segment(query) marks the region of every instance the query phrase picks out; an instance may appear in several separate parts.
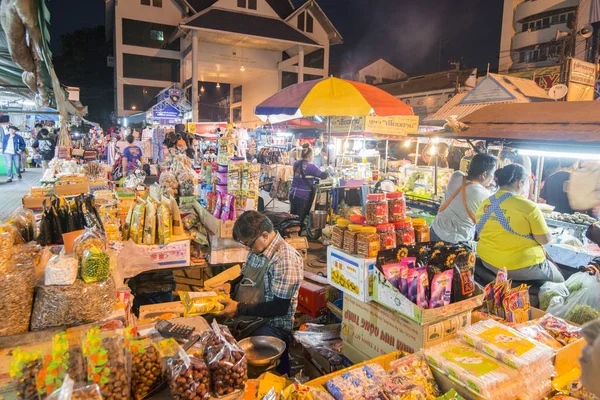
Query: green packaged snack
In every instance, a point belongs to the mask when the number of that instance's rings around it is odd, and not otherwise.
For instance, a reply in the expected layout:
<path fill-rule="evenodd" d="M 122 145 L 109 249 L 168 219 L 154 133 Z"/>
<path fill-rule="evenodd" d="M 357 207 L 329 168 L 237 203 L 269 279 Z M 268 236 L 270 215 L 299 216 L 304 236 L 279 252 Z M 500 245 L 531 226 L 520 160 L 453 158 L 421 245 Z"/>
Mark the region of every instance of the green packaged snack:
<path fill-rule="evenodd" d="M 84 282 L 89 283 L 100 281 L 100 282 L 105 281 L 110 277 L 110 259 L 108 255 L 94 247 L 90 249 L 85 251 L 82 259 L 81 268 L 81 275 Z"/>

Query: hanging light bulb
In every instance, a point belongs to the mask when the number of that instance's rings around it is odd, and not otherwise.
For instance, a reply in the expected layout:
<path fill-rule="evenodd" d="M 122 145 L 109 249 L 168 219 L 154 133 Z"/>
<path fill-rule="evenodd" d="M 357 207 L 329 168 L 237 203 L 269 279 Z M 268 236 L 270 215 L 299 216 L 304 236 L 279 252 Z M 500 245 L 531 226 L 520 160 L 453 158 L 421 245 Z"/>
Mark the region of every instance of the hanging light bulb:
<path fill-rule="evenodd" d="M 205 91 L 204 85 L 203 87 L 202 85 L 200 91 L 203 92 Z"/>
<path fill-rule="evenodd" d="M 220 88 L 221 87 L 220 83 L 217 82 L 216 87 L 216 88 Z"/>
<path fill-rule="evenodd" d="M 245 67 L 242 65 L 240 69 L 240 71 L 245 71 Z"/>

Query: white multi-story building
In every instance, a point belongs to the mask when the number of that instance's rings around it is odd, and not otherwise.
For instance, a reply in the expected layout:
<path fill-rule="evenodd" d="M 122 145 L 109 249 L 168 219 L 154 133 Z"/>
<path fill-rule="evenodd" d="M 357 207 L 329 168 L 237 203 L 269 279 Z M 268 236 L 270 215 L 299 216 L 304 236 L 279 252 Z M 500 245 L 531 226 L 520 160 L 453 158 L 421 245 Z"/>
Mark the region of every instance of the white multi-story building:
<path fill-rule="evenodd" d="M 342 38 L 315 0 L 310 0 L 295 10 L 290 0 L 106 0 L 107 28 L 113 31 L 114 52 L 116 113 L 121 117 L 144 111 L 159 91 L 175 83 L 186 89 L 193 107 L 194 121 L 198 118 L 198 94 L 203 82 L 230 84 L 230 121 L 251 126 L 259 122 L 252 112 L 255 106 L 284 87 L 307 80 L 322 78 L 328 76 L 330 46 L 341 43 Z"/>
<path fill-rule="evenodd" d="M 562 60 L 563 50 L 579 59 L 585 60 L 589 55 L 590 47 L 587 40 L 580 35 L 576 35 L 575 53 L 571 53 L 570 47 L 571 43 L 570 35 L 585 25 L 590 23 L 591 4 L 595 1 L 585 0 L 504 0 L 501 43 L 499 61 L 499 71 L 503 73 L 511 71 L 521 71 L 534 68 L 547 67 L 560 64 Z"/>

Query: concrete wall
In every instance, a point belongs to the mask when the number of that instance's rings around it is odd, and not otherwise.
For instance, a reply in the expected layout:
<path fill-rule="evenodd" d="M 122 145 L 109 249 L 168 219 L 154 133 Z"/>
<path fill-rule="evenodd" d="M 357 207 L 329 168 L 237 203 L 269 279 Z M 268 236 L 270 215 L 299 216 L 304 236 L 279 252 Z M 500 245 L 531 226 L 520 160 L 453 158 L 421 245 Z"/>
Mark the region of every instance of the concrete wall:
<path fill-rule="evenodd" d="M 360 70 L 358 74 L 358 81 L 366 83 L 366 77 L 371 76 L 376 78 L 374 84 L 378 84 L 383 82 L 383 79 L 388 79 L 393 80 L 402 79 L 408 77 L 408 75 L 384 60 L 380 59 L 375 62 Z"/>
<path fill-rule="evenodd" d="M 242 87 L 242 124 L 249 129 L 263 123 L 254 114 L 254 107 L 261 103 L 269 97 L 278 92 L 278 75 L 277 71 L 269 71 L 257 79 L 246 83 Z"/>

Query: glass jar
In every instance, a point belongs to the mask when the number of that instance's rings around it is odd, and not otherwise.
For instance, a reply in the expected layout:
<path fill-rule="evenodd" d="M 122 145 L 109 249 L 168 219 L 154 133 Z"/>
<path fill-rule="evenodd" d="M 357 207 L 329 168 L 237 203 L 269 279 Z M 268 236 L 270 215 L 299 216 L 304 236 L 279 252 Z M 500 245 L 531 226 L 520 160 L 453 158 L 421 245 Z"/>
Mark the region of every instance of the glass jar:
<path fill-rule="evenodd" d="M 394 249 L 396 246 L 396 235 L 395 230 L 393 224 L 381 224 L 377 226 L 377 231 L 379 235 L 380 241 L 380 250 L 385 250 Z"/>
<path fill-rule="evenodd" d="M 421 218 L 416 218 L 412 220 L 414 228 L 415 233 L 415 237 L 416 243 L 430 242 L 430 229 L 425 220 Z"/>
<path fill-rule="evenodd" d="M 367 196 L 366 209 L 366 224 L 371 225 L 388 224 L 388 207 L 387 202 L 385 198 L 385 194 L 370 194 Z"/>
<path fill-rule="evenodd" d="M 336 226 L 333 227 L 332 232 L 332 245 L 340 249 L 343 249 L 344 234 L 347 229 L 350 222 L 349 220 L 341 218 L 337 220 Z"/>
<path fill-rule="evenodd" d="M 396 237 L 397 245 L 411 245 L 415 244 L 415 232 L 413 226 L 411 217 L 406 217 L 404 221 L 397 222 L 393 225 L 395 225 Z"/>
<path fill-rule="evenodd" d="M 380 249 L 380 237 L 375 227 L 363 227 L 360 233 L 356 237 L 356 251 L 359 256 L 366 258 L 372 258 L 376 257 Z"/>
<path fill-rule="evenodd" d="M 344 232 L 343 249 L 344 251 L 350 254 L 356 254 L 356 237 L 363 227 L 359 225 L 349 224 L 348 229 Z"/>
<path fill-rule="evenodd" d="M 390 223 L 394 223 L 404 221 L 406 217 L 406 202 L 403 193 L 399 192 L 394 192 L 386 194 L 388 205 L 388 218 Z"/>

